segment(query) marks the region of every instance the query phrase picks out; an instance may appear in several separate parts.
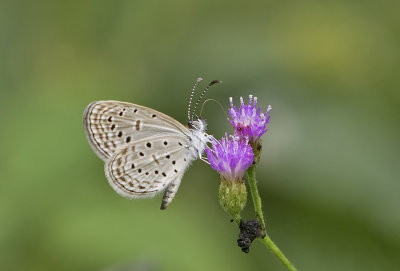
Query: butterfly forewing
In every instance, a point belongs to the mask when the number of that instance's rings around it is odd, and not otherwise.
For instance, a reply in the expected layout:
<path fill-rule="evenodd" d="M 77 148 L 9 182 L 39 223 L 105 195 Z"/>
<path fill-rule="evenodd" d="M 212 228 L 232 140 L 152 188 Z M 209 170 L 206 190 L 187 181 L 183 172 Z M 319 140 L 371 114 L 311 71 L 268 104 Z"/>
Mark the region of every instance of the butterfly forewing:
<path fill-rule="evenodd" d="M 166 134 L 170 133 L 177 134 L 188 135 L 190 130 L 174 119 L 162 113 L 152 109 L 134 104 L 116 101 L 99 101 L 94 102 L 87 106 L 84 113 L 84 125 L 87 138 L 91 146 L 97 155 L 105 161 L 112 157 L 122 148 L 128 144 L 141 139 L 150 137 L 156 134 Z"/>
<path fill-rule="evenodd" d="M 187 137 L 176 135 L 161 134 L 155 136 L 137 140 L 123 147 L 110 159 L 106 162 L 105 171 L 110 185 L 121 195 L 132 198 L 136 197 L 151 196 L 165 189 L 170 183 L 179 178 L 179 181 L 190 162 L 190 152 L 188 148 L 189 141 Z"/>

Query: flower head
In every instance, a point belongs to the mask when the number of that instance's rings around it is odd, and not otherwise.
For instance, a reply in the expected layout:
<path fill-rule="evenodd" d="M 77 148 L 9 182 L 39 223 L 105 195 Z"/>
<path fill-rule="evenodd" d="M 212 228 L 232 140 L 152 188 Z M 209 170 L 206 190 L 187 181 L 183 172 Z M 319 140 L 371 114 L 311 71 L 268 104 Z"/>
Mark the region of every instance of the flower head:
<path fill-rule="evenodd" d="M 247 197 L 246 187 L 243 180 L 243 176 L 246 170 L 252 165 L 254 158 L 252 148 L 247 141 L 236 136 L 232 136 L 229 138 L 225 133 L 225 137 L 218 141 L 213 138 L 212 145 L 212 149 L 206 148 L 206 153 L 211 166 L 215 170 L 219 172 L 221 179 L 219 191 L 219 197 L 221 206 L 229 213 L 238 226 L 241 220 L 240 213 L 246 205 Z"/>
<path fill-rule="evenodd" d="M 233 104 L 232 96 L 230 98 L 230 102 L 231 108 L 229 109 L 229 113 L 232 119 L 229 120 L 234 127 L 236 136 L 237 135 L 240 137 L 247 137 L 250 143 L 255 142 L 268 130 L 266 126 L 269 121 L 270 117 L 268 114 L 271 109 L 270 105 L 265 113 L 260 113 L 261 107 L 256 108 L 257 101 L 257 97 L 253 97 L 252 95 L 249 95 L 249 104 L 245 105 L 241 96 L 240 101 L 241 104 L 238 110 Z"/>
<path fill-rule="evenodd" d="M 212 168 L 220 173 L 220 174 L 225 180 L 229 180 L 233 181 L 238 180 L 242 180 L 243 176 L 245 172 L 252 164 L 254 159 L 254 155 L 251 147 L 246 140 L 241 139 L 235 136 L 229 138 L 225 133 L 225 137 L 218 141 L 214 139 L 212 142 L 212 150 L 207 147 L 205 151 Z"/>

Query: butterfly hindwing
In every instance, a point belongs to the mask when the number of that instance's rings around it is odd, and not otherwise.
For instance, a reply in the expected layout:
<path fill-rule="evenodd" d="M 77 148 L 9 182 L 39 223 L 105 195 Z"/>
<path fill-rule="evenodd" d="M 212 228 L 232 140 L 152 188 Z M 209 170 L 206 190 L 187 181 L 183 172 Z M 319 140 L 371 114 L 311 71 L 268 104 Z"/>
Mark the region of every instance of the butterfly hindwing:
<path fill-rule="evenodd" d="M 153 196 L 167 188 L 171 183 L 175 183 L 179 184 L 184 172 L 188 166 L 192 159 L 188 148 L 189 142 L 186 136 L 162 134 L 138 140 L 125 145 L 111 158 L 105 163 L 105 170 L 108 181 L 115 191 L 121 195 L 129 198 Z"/>
<path fill-rule="evenodd" d="M 119 149 L 130 143 L 141 139 L 150 137 L 156 134 L 169 134 L 167 133 L 189 135 L 189 130 L 184 125 L 172 118 L 160 112 L 146 107 L 124 102 L 114 101 L 98 101 L 90 104 L 86 107 L 83 118 L 86 136 L 91 146 L 95 152 L 102 160 L 106 161 L 117 153 Z"/>

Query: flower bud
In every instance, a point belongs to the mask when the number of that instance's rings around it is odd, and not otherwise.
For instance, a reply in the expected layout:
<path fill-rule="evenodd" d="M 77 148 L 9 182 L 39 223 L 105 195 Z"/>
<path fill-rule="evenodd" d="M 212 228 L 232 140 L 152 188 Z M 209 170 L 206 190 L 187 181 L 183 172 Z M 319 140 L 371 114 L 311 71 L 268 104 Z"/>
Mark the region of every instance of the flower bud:
<path fill-rule="evenodd" d="M 240 214 L 246 205 L 247 197 L 246 187 L 243 180 L 234 180 L 236 181 L 226 180 L 222 176 L 219 191 L 219 197 L 220 203 L 224 210 L 229 213 L 232 218 L 237 222 L 241 221 L 240 220 Z"/>

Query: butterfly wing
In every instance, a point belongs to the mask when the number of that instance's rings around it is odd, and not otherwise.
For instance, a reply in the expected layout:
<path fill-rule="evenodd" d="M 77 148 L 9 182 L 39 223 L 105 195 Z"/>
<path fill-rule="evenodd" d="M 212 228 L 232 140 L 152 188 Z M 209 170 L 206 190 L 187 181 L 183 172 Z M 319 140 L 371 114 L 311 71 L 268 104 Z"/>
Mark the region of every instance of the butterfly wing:
<path fill-rule="evenodd" d="M 162 113 L 152 109 L 138 105 L 119 101 L 97 101 L 90 104 L 86 107 L 83 118 L 86 137 L 95 153 L 103 160 L 106 161 L 117 153 L 119 149 L 132 142 L 158 134 L 162 133 L 167 134 L 171 133 L 176 134 L 189 135 L 189 129 L 176 120 Z"/>
<path fill-rule="evenodd" d="M 131 198 L 150 197 L 168 188 L 163 200 L 163 206 L 166 206 L 171 201 L 177 190 L 183 175 L 193 158 L 189 149 L 189 138 L 179 135 L 162 134 L 138 140 L 125 145 L 110 159 L 105 163 L 105 170 L 107 178 L 110 184 L 117 193 L 125 197 Z"/>

